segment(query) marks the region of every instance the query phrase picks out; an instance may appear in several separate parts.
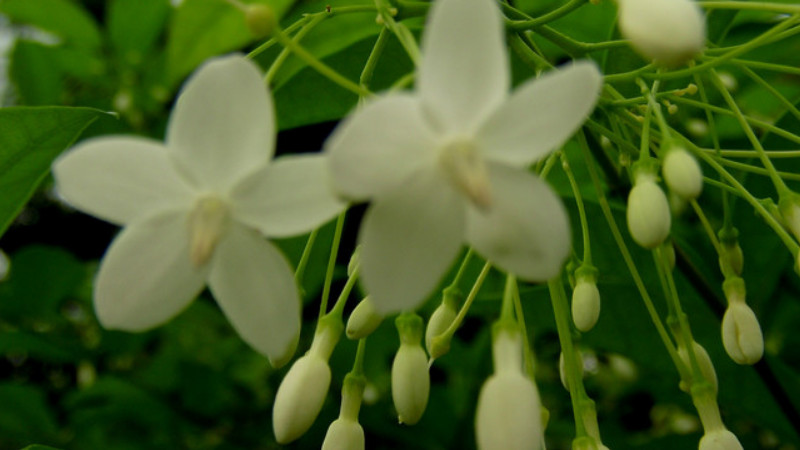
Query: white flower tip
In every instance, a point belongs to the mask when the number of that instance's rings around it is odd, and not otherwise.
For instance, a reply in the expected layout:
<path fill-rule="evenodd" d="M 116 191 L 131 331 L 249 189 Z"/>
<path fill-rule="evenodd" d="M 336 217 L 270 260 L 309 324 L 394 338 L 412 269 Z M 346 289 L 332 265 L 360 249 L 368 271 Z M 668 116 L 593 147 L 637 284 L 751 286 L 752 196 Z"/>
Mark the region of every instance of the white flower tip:
<path fill-rule="evenodd" d="M 619 5 L 619 28 L 624 37 L 630 40 L 633 47 L 644 57 L 670 67 L 678 66 L 691 59 L 701 52 L 705 44 L 706 29 L 704 16 L 699 7 L 691 0 L 620 0 Z"/>
<path fill-rule="evenodd" d="M 650 177 L 639 177 L 629 195 L 626 217 L 630 233 L 635 242 L 645 248 L 650 249 L 657 247 L 666 239 L 669 234 L 671 225 L 671 217 L 668 200 L 662 190 Z"/>
<path fill-rule="evenodd" d="M 703 183 L 702 171 L 696 159 L 684 149 L 680 147 L 675 147 L 668 150 L 663 162 L 662 172 L 666 183 L 670 190 L 685 200 L 692 200 L 697 198 L 702 191 Z"/>
<path fill-rule="evenodd" d="M 758 320 L 750 307 L 742 301 L 730 302 L 722 321 L 722 334 L 723 344 L 727 353 L 736 363 L 750 365 L 754 364 L 762 358 L 764 350 L 763 335 Z"/>
<path fill-rule="evenodd" d="M 328 429 L 322 445 L 322 450 L 363 450 L 365 447 L 365 438 L 363 429 L 357 421 L 341 417 L 331 423 Z"/>
<path fill-rule="evenodd" d="M 286 375 L 277 392 L 273 408 L 273 428 L 277 442 L 282 444 L 286 444 L 295 440 L 304 434 L 311 426 L 322 408 L 329 387 L 331 376 L 330 368 L 324 359 L 314 355 L 305 355 L 297 360 Z"/>
<path fill-rule="evenodd" d="M 699 445 L 699 450 L 743 450 L 743 448 L 737 437 L 730 431 L 724 428 L 719 428 L 705 433 L 701 439 Z"/>
<path fill-rule="evenodd" d="M 572 295 L 572 315 L 576 328 L 583 332 L 588 332 L 594 327 L 598 320 L 601 306 L 599 291 L 595 282 L 584 280 L 579 280 Z"/>
<path fill-rule="evenodd" d="M 414 425 L 420 420 L 426 408 L 429 396 L 430 380 L 428 369 L 428 360 L 422 347 L 418 345 L 401 344 L 393 362 L 391 380 L 393 401 L 398 414 L 398 421 L 403 424 Z"/>
<path fill-rule="evenodd" d="M 490 376 L 481 389 L 476 410 L 476 438 L 479 450 L 532 450 L 540 448 L 543 433 L 542 428 L 540 399 L 536 388 L 532 381 L 520 373 L 506 372 Z"/>

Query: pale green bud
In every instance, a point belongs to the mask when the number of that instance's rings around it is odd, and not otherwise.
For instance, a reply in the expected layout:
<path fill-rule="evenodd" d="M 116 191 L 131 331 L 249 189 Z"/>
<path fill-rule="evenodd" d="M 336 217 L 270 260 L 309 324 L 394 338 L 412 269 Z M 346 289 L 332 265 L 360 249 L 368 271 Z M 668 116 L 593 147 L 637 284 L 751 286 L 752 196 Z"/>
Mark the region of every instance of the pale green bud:
<path fill-rule="evenodd" d="M 276 24 L 276 19 L 272 8 L 265 4 L 255 3 L 246 6 L 245 13 L 245 21 L 248 28 L 252 35 L 257 38 L 263 38 L 271 35 Z"/>
<path fill-rule="evenodd" d="M 650 249 L 657 247 L 666 239 L 669 234 L 671 225 L 671 216 L 668 201 L 662 189 L 656 184 L 654 178 L 650 175 L 645 174 L 638 176 L 634 186 L 630 192 L 628 199 L 627 214 L 627 222 L 630 233 L 635 242 L 645 248 Z"/>
<path fill-rule="evenodd" d="M 743 448 L 737 437 L 730 431 L 724 428 L 719 428 L 705 433 L 701 439 L 699 445 L 699 450 L 743 450 Z"/>
<path fill-rule="evenodd" d="M 665 182 L 671 191 L 686 200 L 692 200 L 697 198 L 702 191 L 703 185 L 703 180 L 702 171 L 696 159 L 683 148 L 679 147 L 673 147 L 667 151 L 666 155 L 663 162 L 662 172 Z"/>
<path fill-rule="evenodd" d="M 503 371 L 490 376 L 481 388 L 476 411 L 476 437 L 478 450 L 540 450 L 543 436 L 539 394 L 533 382 L 519 371 Z"/>
<path fill-rule="evenodd" d="M 454 302 L 450 301 L 443 301 L 434 311 L 429 320 L 426 328 L 425 339 L 426 348 L 429 354 L 433 355 L 432 343 L 434 338 L 442 334 L 453 322 L 457 314 Z M 437 355 L 438 357 L 442 355 Z"/>
<path fill-rule="evenodd" d="M 357 340 L 369 336 L 382 322 L 383 316 L 378 314 L 372 301 L 368 295 L 354 308 L 348 320 L 346 327 L 346 334 L 349 339 Z"/>
<path fill-rule="evenodd" d="M 363 429 L 359 423 L 355 420 L 341 417 L 331 423 L 328 429 L 322 445 L 322 450 L 363 450 L 365 447 L 365 438 Z"/>
<path fill-rule="evenodd" d="M 273 427 L 277 442 L 282 444 L 286 444 L 295 440 L 304 434 L 311 426 L 322 408 L 331 381 L 331 372 L 326 360 L 316 354 L 310 353 L 303 356 L 296 361 L 284 378 L 277 392 L 273 408 Z"/>
<path fill-rule="evenodd" d="M 610 450 L 606 446 L 589 436 L 582 436 L 582 437 L 574 439 L 572 443 L 572 450 Z"/>
<path fill-rule="evenodd" d="M 392 367 L 392 375 L 391 380 L 393 401 L 398 414 L 398 422 L 410 425 L 416 424 L 421 418 L 426 408 L 428 400 L 430 387 L 430 381 L 427 356 L 421 345 L 422 335 L 422 318 L 410 312 L 399 316 L 396 320 L 396 325 L 400 338 L 401 344 L 395 356 Z"/>
<path fill-rule="evenodd" d="M 729 356 L 738 364 L 754 364 L 763 357 L 764 345 L 762 332 L 758 320 L 750 307 L 743 301 L 731 301 L 724 315 L 722 323 L 722 338 L 725 349 Z"/>
<path fill-rule="evenodd" d="M 619 10 L 618 22 L 621 33 L 641 55 L 660 64 L 670 67 L 678 66 L 693 58 L 701 52 L 705 44 L 706 28 L 703 13 L 692 0 L 618 0 Z"/>
<path fill-rule="evenodd" d="M 572 294 L 572 318 L 577 329 L 583 332 L 588 332 L 594 327 L 598 320 L 601 306 L 600 297 L 600 293 L 594 280 L 584 278 L 579 280 Z"/>
<path fill-rule="evenodd" d="M 718 379 L 711 359 L 704 347 L 695 341 L 692 341 L 692 345 L 696 360 L 705 380 L 711 384 L 715 396 L 718 391 Z M 683 345 L 678 346 L 678 354 L 686 366 L 691 368 L 691 363 L 687 347 Z M 679 386 L 682 391 L 689 393 L 692 387 L 688 385 L 682 380 Z"/>

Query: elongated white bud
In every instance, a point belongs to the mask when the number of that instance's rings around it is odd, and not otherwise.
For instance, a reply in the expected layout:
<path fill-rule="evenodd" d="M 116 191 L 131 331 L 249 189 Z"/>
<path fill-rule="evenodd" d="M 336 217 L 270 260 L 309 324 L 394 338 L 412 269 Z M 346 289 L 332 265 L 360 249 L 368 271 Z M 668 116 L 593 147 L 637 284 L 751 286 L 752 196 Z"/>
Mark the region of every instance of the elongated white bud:
<path fill-rule="evenodd" d="M 433 338 L 443 333 L 453 322 L 457 314 L 454 298 L 450 298 L 446 295 L 442 302 L 434 311 L 429 320 L 426 328 L 425 337 L 425 344 L 429 354 L 433 357 L 434 353 L 432 346 Z M 436 355 L 437 358 L 442 355 Z"/>
<path fill-rule="evenodd" d="M 631 45 L 644 57 L 669 67 L 679 66 L 699 54 L 704 47 L 706 34 L 705 19 L 699 7 L 692 0 L 618 0 L 619 8 L 619 27 L 622 35 L 631 41 Z"/>
<path fill-rule="evenodd" d="M 315 354 L 306 354 L 297 360 L 286 375 L 278 390 L 273 408 L 273 428 L 277 442 L 283 444 L 291 442 L 303 435 L 311 426 L 322 408 L 331 381 L 331 372 L 326 360 Z"/>
<path fill-rule="evenodd" d="M 584 278 L 579 280 L 572 294 L 572 318 L 577 329 L 583 332 L 590 331 L 595 325 L 599 317 L 601 305 L 600 294 L 596 284 L 593 280 Z"/>
<path fill-rule="evenodd" d="M 743 450 L 743 448 L 737 437 L 730 431 L 724 428 L 719 428 L 705 433 L 701 439 L 699 445 L 699 450 Z"/>
<path fill-rule="evenodd" d="M 635 184 L 629 195 L 626 215 L 628 227 L 631 235 L 635 242 L 645 248 L 650 249 L 657 247 L 663 242 L 669 234 L 671 225 L 671 216 L 668 202 L 664 193 L 651 175 L 644 174 L 637 177 Z"/>
<path fill-rule="evenodd" d="M 662 172 L 665 182 L 670 190 L 685 200 L 692 200 L 697 198 L 702 191 L 703 183 L 702 171 L 699 164 L 696 159 L 683 148 L 679 147 L 673 147 L 667 151 L 666 155 L 663 162 Z"/>
<path fill-rule="evenodd" d="M 365 447 L 365 438 L 363 429 L 358 421 L 341 417 L 331 423 L 328 429 L 322 445 L 322 450 L 363 450 Z"/>
<path fill-rule="evenodd" d="M 428 370 L 428 358 L 421 345 L 422 333 L 422 320 L 417 314 L 402 314 L 395 320 L 400 335 L 401 343 L 393 361 L 391 382 L 393 401 L 398 414 L 398 422 L 410 425 L 416 424 L 421 418 L 426 408 L 428 400 L 430 387 L 430 378 Z"/>
<path fill-rule="evenodd" d="M 346 327 L 346 336 L 350 339 L 357 340 L 365 337 L 371 334 L 383 321 L 383 316 L 377 313 L 374 304 L 368 295 L 356 306 L 350 315 Z"/>
<path fill-rule="evenodd" d="M 704 347 L 695 341 L 692 342 L 693 351 L 699 367 L 704 377 L 711 385 L 715 396 L 718 391 L 718 379 L 711 359 Z M 688 350 L 685 345 L 680 345 L 678 348 L 678 354 L 686 366 L 691 368 L 691 363 Z M 689 393 L 692 387 L 681 381 L 680 388 L 685 392 Z"/>
<path fill-rule="evenodd" d="M 722 334 L 723 344 L 728 355 L 738 364 L 754 364 L 760 360 L 763 355 L 764 345 L 762 332 L 758 320 L 750 307 L 742 301 L 730 302 L 724 315 L 722 323 Z"/>

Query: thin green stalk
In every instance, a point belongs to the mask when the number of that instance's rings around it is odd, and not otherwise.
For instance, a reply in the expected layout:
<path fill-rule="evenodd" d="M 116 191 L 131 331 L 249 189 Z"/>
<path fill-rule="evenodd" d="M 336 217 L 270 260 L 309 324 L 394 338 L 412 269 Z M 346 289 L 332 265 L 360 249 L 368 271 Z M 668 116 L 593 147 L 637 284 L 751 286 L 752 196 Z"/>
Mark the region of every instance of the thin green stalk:
<path fill-rule="evenodd" d="M 476 297 L 491 268 L 491 263 L 487 261 L 484 265 L 464 303 L 458 313 L 456 317 L 447 329 L 436 338 L 439 339 L 445 337 L 444 339 L 450 339 L 454 334 L 457 329 L 458 329 L 465 318 L 467 313 Z"/>
<path fill-rule="evenodd" d="M 739 1 L 698 1 L 697 4 L 701 7 L 708 10 L 713 9 L 725 9 L 748 10 L 752 10 L 791 14 L 800 14 L 800 5 L 795 5 L 780 3 L 759 2 Z"/>
<path fill-rule="evenodd" d="M 800 110 L 790 101 L 769 83 L 749 68 L 741 64 L 737 64 L 738 68 L 754 81 L 769 92 L 785 106 L 789 112 L 791 112 L 800 121 Z"/>
<path fill-rule="evenodd" d="M 378 61 L 384 50 L 389 37 L 389 29 L 383 28 L 379 34 L 377 39 L 361 73 L 359 83 L 364 89 L 368 89 L 373 77 L 374 71 Z"/>
<path fill-rule="evenodd" d="M 702 209 L 694 198 L 690 203 L 693 209 L 700 220 L 705 231 L 710 241 L 718 254 L 722 255 L 722 249 L 718 239 L 708 219 L 704 213 Z"/>
<path fill-rule="evenodd" d="M 341 321 L 344 309 L 344 308 L 349 297 L 350 293 L 355 285 L 359 275 L 359 269 L 357 266 L 349 276 L 345 285 L 342 289 L 331 311 L 326 315 L 336 317 Z"/>
<path fill-rule="evenodd" d="M 450 289 L 459 289 L 459 285 L 465 273 L 469 263 L 474 253 L 472 248 L 470 247 L 462 260 L 461 264 L 454 278 L 450 284 L 445 290 Z"/>
<path fill-rule="evenodd" d="M 341 239 L 346 211 L 343 211 L 337 218 L 333 239 L 331 245 L 331 250 L 327 267 L 320 306 L 319 318 L 321 318 L 327 313 L 327 306 L 330 294 L 331 287 L 339 246 Z"/>
<path fill-rule="evenodd" d="M 565 4 L 549 12 L 534 19 L 526 20 L 512 21 L 508 24 L 508 28 L 515 31 L 528 30 L 551 22 L 568 14 L 584 5 L 588 0 L 570 0 Z M 508 8 L 514 8 L 509 5 Z"/>
<path fill-rule="evenodd" d="M 310 233 L 305 246 L 299 262 L 295 272 L 295 280 L 297 285 L 302 287 L 302 282 L 304 275 L 305 270 L 311 254 L 312 249 L 319 232 L 319 227 Z"/>
<path fill-rule="evenodd" d="M 535 374 L 534 359 L 534 355 L 530 343 L 525 320 L 524 311 L 522 307 L 521 300 L 517 283 L 515 281 L 514 285 L 513 296 L 515 313 L 517 317 L 521 334 L 523 338 L 524 364 L 526 372 L 531 379 L 533 379 Z"/>
<path fill-rule="evenodd" d="M 284 47 L 271 65 L 264 78 L 265 84 L 270 85 L 274 78 L 277 72 L 291 53 L 291 51 L 288 47 Z M 310 20 L 292 37 L 293 41 L 299 44 L 303 37 L 321 22 L 326 16 L 320 15 Z"/>
<path fill-rule="evenodd" d="M 767 169 L 740 162 L 728 160 L 724 158 L 716 158 L 723 165 L 746 172 L 767 176 L 771 176 L 771 173 Z M 777 175 L 783 179 L 788 180 L 800 180 L 800 174 L 778 171 L 777 170 Z"/>
<path fill-rule="evenodd" d="M 582 195 L 567 158 L 565 152 L 561 152 L 562 167 L 567 176 L 574 194 L 575 199 L 578 210 L 582 230 L 583 244 L 583 263 L 590 265 L 592 264 L 592 258 L 588 222 L 585 210 L 585 206 L 582 199 Z"/>

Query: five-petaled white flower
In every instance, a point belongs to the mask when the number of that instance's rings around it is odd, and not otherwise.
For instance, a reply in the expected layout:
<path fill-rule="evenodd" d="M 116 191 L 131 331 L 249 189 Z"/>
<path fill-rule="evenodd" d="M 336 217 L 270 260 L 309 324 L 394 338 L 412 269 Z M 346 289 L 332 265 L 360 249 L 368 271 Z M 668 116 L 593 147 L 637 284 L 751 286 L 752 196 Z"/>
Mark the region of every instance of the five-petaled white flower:
<path fill-rule="evenodd" d="M 347 119 L 326 143 L 334 186 L 344 196 L 353 200 L 373 200 L 360 229 L 362 281 L 380 313 L 387 313 L 415 307 L 433 290 L 465 241 L 500 268 L 531 281 L 542 281 L 557 274 L 570 249 L 569 223 L 561 201 L 545 183 L 525 169 L 564 142 L 586 118 L 594 106 L 603 80 L 594 63 L 580 62 L 525 83 L 509 96 L 510 76 L 500 12 L 492 0 L 438 0 L 433 3 L 423 37 L 422 61 L 417 73 L 417 92 L 389 94 L 367 105 Z"/>
<path fill-rule="evenodd" d="M 94 289 L 95 309 L 103 327 L 136 331 L 162 324 L 180 312 L 208 284 L 221 309 L 244 340 L 276 364 L 285 363 L 293 354 L 300 327 L 300 302 L 292 270 L 282 254 L 258 233 L 275 238 L 306 233 L 338 214 L 345 207 L 328 190 L 324 155 L 290 156 L 271 161 L 274 150 L 275 122 L 271 97 L 264 87 L 258 67 L 241 56 L 229 56 L 206 63 L 186 84 L 170 117 L 165 144 L 144 138 L 115 136 L 88 140 L 62 155 L 53 166 L 58 192 L 75 207 L 97 217 L 125 227 L 115 239 L 101 262 Z"/>

